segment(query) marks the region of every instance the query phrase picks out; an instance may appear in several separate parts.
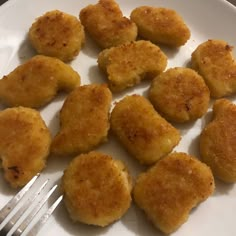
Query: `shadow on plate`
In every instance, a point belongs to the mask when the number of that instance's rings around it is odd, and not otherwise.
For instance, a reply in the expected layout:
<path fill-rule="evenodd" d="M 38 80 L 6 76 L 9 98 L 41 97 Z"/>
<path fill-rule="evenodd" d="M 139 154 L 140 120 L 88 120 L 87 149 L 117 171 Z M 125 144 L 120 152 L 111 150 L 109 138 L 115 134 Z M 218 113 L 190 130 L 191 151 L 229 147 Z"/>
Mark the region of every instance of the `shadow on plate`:
<path fill-rule="evenodd" d="M 33 47 L 32 47 L 30 42 L 27 36 L 28 35 L 26 35 L 24 40 L 22 42 L 19 48 L 18 53 L 18 57 L 21 64 L 22 64 L 37 54 Z"/>

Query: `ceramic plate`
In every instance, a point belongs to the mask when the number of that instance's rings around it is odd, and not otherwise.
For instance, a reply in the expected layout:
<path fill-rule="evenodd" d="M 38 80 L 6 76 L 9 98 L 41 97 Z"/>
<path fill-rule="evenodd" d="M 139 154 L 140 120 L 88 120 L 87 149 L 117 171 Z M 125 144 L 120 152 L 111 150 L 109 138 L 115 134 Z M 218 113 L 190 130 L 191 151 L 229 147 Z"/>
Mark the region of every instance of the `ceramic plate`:
<path fill-rule="evenodd" d="M 191 31 L 191 37 L 186 45 L 176 50 L 163 48 L 168 57 L 168 67 L 187 66 L 192 52 L 199 44 L 209 39 L 224 39 L 231 45 L 236 46 L 235 28 L 236 16 L 236 9 L 228 2 L 221 0 L 203 0 L 197 1 L 181 0 L 177 1 L 169 0 L 117 0 L 124 14 L 128 17 L 134 8 L 142 5 L 159 6 L 175 9 L 184 19 Z M 27 32 L 33 21 L 47 11 L 57 9 L 78 16 L 81 9 L 91 3 L 96 3 L 96 1 L 52 0 L 11 0 L 0 7 L 0 78 L 31 57 L 34 53 L 27 39 Z M 216 189 L 214 194 L 206 201 L 201 204 L 191 212 L 188 221 L 172 235 L 177 236 L 207 236 L 211 235 L 218 236 L 226 235 L 231 236 L 236 236 L 235 218 L 236 204 L 235 198 L 236 192 L 236 186 L 224 184 L 216 180 Z M 93 236 L 97 235 L 128 236 L 152 236 L 163 235 L 155 229 L 142 212 L 133 204 L 124 217 L 119 221 L 105 228 L 99 228 L 71 222 L 63 205 L 60 205 L 53 216 L 40 232 L 39 235 L 58 235 L 62 236 L 81 235 L 88 235 Z M 97 56 L 100 50 L 91 39 L 87 38 L 84 47 L 77 58 L 71 62 L 71 66 L 78 71 L 82 79 L 82 84 L 97 83 L 105 83 L 105 77 L 97 68 Z M 211 106 L 208 113 L 201 119 L 189 124 L 175 126 L 181 130 L 182 139 L 175 151 L 183 151 L 199 157 L 198 148 L 199 133 L 211 117 Z M 115 138 L 111 137 L 107 143 L 97 149 L 111 155 L 115 158 L 122 159 L 127 165 L 134 178 L 143 168 L 125 152 Z M 40 110 L 42 116 L 54 136 L 59 127 L 58 113 L 63 103 L 65 95 L 58 95 L 52 102 Z M 49 158 L 47 167 L 42 174 L 41 179 L 51 178 L 51 183 L 59 182 L 64 169 L 70 160 L 66 158 Z M 0 177 L 0 208 L 16 193 L 6 183 L 1 172 Z M 145 96 L 150 83 L 145 82 L 114 97 L 113 102 L 120 99 L 127 94 L 138 93 Z M 231 96 L 229 99 L 234 100 Z"/>

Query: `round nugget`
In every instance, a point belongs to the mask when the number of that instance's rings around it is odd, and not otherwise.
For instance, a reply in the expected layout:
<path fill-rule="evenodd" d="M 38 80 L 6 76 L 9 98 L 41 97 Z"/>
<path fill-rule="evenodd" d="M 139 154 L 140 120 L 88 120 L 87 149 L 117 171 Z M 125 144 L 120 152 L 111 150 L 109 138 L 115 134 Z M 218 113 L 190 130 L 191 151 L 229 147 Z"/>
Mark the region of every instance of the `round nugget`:
<path fill-rule="evenodd" d="M 0 112 L 0 157 L 5 179 L 9 182 L 12 187 L 20 187 L 24 185 L 36 174 L 40 172 L 45 166 L 47 157 L 49 153 L 51 141 L 51 136 L 49 130 L 41 117 L 39 112 L 30 108 L 19 107 L 15 108 L 9 108 Z"/>
<path fill-rule="evenodd" d="M 214 180 L 210 167 L 191 156 L 184 153 L 173 153 L 158 162 L 146 172 L 140 174 L 136 181 L 133 192 L 134 199 L 138 206 L 143 209 L 147 216 L 155 226 L 165 233 L 168 234 L 178 229 L 188 218 L 188 216 L 192 208 L 196 207 L 199 203 L 207 199 L 211 195 L 214 190 Z"/>
<path fill-rule="evenodd" d="M 117 160 L 113 160 L 111 156 L 97 152 L 91 152 L 87 154 L 82 154 L 73 159 L 65 171 L 62 180 L 62 192 L 63 190 L 65 204 L 72 220 L 82 222 L 88 224 L 100 226 L 105 226 L 121 218 L 129 208 L 131 201 L 131 179 L 126 168 L 122 162 Z"/>
<path fill-rule="evenodd" d="M 138 28 L 138 33 L 142 38 L 147 39 L 155 43 L 159 43 L 168 45 L 174 47 L 178 47 L 184 45 L 190 37 L 190 31 L 181 16 L 175 11 L 171 9 L 158 7 L 144 6 L 140 6 L 132 11 L 130 18 L 134 22 L 135 22 Z"/>
<path fill-rule="evenodd" d="M 203 78 L 197 73 L 193 70 L 188 68 L 182 68 L 173 68 L 169 69 L 165 72 L 156 77 L 152 82 L 149 92 L 149 98 L 156 110 L 162 114 L 167 120 L 177 122 L 183 122 L 192 121 L 197 119 L 203 116 L 207 111 L 209 103 L 210 97 L 210 93 L 208 88 L 205 83 Z"/>
<path fill-rule="evenodd" d="M 36 20 L 32 25 L 29 30 L 29 38 L 33 46 L 39 54 L 56 57 L 64 61 L 68 61 L 73 59 L 74 57 L 78 55 L 83 43 L 85 39 L 83 26 L 78 19 L 74 16 L 65 13 L 58 10 L 54 10 L 46 13 L 42 16 L 36 19 Z"/>
<path fill-rule="evenodd" d="M 233 183 L 236 182 L 236 118 L 236 105 L 230 101 L 226 99 L 219 99 L 214 103 L 213 108 L 213 119 L 203 130 L 200 136 L 200 152 L 202 159 L 206 164 L 210 166 L 215 176 L 225 182 Z"/>

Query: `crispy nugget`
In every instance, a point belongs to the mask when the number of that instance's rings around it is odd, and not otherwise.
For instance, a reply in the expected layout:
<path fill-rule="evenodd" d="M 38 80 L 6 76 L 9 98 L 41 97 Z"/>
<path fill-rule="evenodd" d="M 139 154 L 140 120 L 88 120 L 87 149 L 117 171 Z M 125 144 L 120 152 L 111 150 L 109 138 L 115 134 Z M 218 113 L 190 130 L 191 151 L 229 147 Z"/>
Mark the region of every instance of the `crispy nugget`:
<path fill-rule="evenodd" d="M 117 103 L 112 111 L 111 116 L 111 128 L 112 130 L 129 153 L 137 159 L 143 164 L 152 164 L 167 154 L 171 152 L 174 147 L 179 143 L 180 139 L 180 135 L 179 131 L 175 128 L 157 113 L 154 108 L 149 101 L 142 96 L 138 95 L 134 95 L 130 96 L 127 96 Z"/>
<path fill-rule="evenodd" d="M 204 78 L 206 83 L 210 90 L 211 97 L 216 98 L 220 98 L 226 96 L 231 95 L 236 93 L 236 64 L 232 54 L 232 47 L 228 45 L 228 43 L 224 41 L 220 40 L 208 40 L 198 46 L 192 54 L 191 62 L 192 68 L 196 70 Z"/>
<path fill-rule="evenodd" d="M 69 61 L 79 54 L 80 51 L 85 39 L 84 31 L 83 27 L 80 22 L 76 17 L 60 11 L 58 10 L 55 10 L 48 12 L 36 19 L 32 25 L 29 30 L 29 38 L 31 43 L 38 53 L 44 55 L 49 56 L 56 57 L 64 61 Z"/>
<path fill-rule="evenodd" d="M 164 71 L 167 65 L 167 59 L 166 55 L 162 52 L 160 48 L 148 41 L 139 40 L 141 41 L 132 42 L 108 49 L 106 49 L 99 54 L 98 59 L 98 64 L 99 68 L 107 74 L 109 86 L 112 91 L 116 92 L 124 90 L 126 88 L 131 87 L 139 83 L 143 79 L 152 79 L 157 75 Z"/>
<path fill-rule="evenodd" d="M 131 202 L 131 191 L 132 185 L 130 176 L 125 166 L 121 161 L 113 160 L 111 156 L 97 152 L 89 152 L 91 153 L 81 155 L 73 159 L 65 171 L 62 180 L 62 189 L 64 197 L 64 202 L 72 220 L 81 222 L 92 225 L 103 226 L 110 224 L 119 219 L 125 214 L 129 207 Z"/>
<path fill-rule="evenodd" d="M 51 141 L 51 136 L 49 131 L 41 117 L 39 112 L 30 108 L 18 107 L 16 108 L 9 108 L 0 112 L 0 157 L 5 179 L 9 182 L 12 187 L 20 187 L 26 184 L 31 178 L 45 167 L 47 157 L 49 153 Z"/>
<path fill-rule="evenodd" d="M 133 192 L 134 199 L 137 205 L 145 212 L 147 216 L 155 226 L 165 233 L 168 234 L 178 229 L 188 218 L 189 212 L 201 202 L 207 199 L 211 195 L 214 190 L 214 179 L 210 168 L 206 165 L 193 157 L 184 153 L 173 153 L 158 162 L 146 172 L 140 174 L 136 181 Z"/>
<path fill-rule="evenodd" d="M 147 39 L 155 43 L 159 43 L 168 45 L 174 47 L 178 47 L 184 45 L 190 37 L 190 31 L 181 16 L 175 11 L 171 9 L 165 8 L 160 8 L 148 6 L 140 6 L 132 11 L 130 17 L 133 22 L 135 22 L 138 28 L 138 33 L 142 38 Z"/>
<path fill-rule="evenodd" d="M 215 176 L 222 180 L 226 182 L 236 182 L 236 105 L 228 100 L 224 99 L 219 99 L 214 103 L 213 108 L 213 119 L 210 123 L 206 125 L 200 136 L 200 150 L 201 156 L 203 161 L 210 166 Z"/>
<path fill-rule="evenodd" d="M 107 136 L 110 125 L 109 124 L 109 112 L 111 100 L 112 98 L 110 90 L 108 89 L 106 85 L 100 85 L 93 84 L 89 85 L 86 85 L 79 87 L 70 93 L 66 99 L 61 110 L 60 115 L 60 123 L 61 127 L 60 130 L 53 140 L 51 148 L 52 153 L 58 155 L 71 155 L 89 151 L 98 145 L 107 140 Z"/>
<path fill-rule="evenodd" d="M 101 48 L 107 48 L 119 45 L 128 42 L 135 40 L 137 36 L 137 27 L 134 22 L 130 21 L 128 18 L 124 17 L 120 9 L 118 4 L 113 0 L 100 0 L 97 4 L 93 5 L 89 5 L 81 10 L 79 15 L 80 19 L 86 30 Z"/>
<path fill-rule="evenodd" d="M 53 99 L 58 91 L 62 90 L 66 91 L 70 91 L 80 84 L 80 78 L 79 74 L 75 71 L 68 65 L 58 59 L 39 55 L 33 57 L 25 63 L 19 66 L 9 74 L 3 77 L 0 81 L 0 101 L 9 106 L 19 106 L 32 107 L 36 108 L 42 106 L 46 104 Z"/>
<path fill-rule="evenodd" d="M 149 98 L 154 107 L 168 120 L 176 122 L 183 122 L 192 121 L 197 119 L 203 116 L 207 111 L 209 103 L 210 97 L 210 92 L 203 79 L 198 73 L 191 69 L 178 67 L 179 68 L 171 68 L 161 74 L 155 78 L 152 82 L 149 92 Z"/>

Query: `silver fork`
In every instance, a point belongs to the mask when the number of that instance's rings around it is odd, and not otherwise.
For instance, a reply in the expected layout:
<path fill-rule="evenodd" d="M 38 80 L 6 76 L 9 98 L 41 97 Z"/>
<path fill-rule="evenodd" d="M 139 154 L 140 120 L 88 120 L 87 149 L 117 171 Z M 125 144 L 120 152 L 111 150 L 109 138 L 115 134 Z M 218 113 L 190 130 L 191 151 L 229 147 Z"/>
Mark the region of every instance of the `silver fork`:
<path fill-rule="evenodd" d="M 32 178 L 7 204 L 0 210 L 0 236 L 5 236 L 9 233 L 13 236 L 20 236 L 24 232 L 41 209 L 58 186 L 59 185 L 54 185 L 43 197 L 39 197 L 49 182 L 49 179 L 45 180 L 34 192 L 33 195 L 29 193 L 33 188 L 35 182 L 39 178 L 40 174 L 38 174 Z M 36 235 L 52 214 L 61 201 L 63 197 L 61 194 L 51 206 L 41 217 L 30 230 L 27 235 L 31 236 Z M 23 198 L 26 194 L 30 194 L 30 195 L 21 206 L 18 206 Z M 31 205 L 39 198 L 40 198 L 36 204 L 36 205 L 31 208 Z M 19 223 L 17 227 L 13 227 L 18 223 Z"/>

